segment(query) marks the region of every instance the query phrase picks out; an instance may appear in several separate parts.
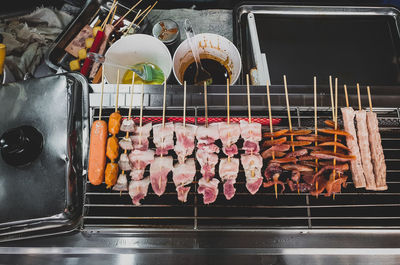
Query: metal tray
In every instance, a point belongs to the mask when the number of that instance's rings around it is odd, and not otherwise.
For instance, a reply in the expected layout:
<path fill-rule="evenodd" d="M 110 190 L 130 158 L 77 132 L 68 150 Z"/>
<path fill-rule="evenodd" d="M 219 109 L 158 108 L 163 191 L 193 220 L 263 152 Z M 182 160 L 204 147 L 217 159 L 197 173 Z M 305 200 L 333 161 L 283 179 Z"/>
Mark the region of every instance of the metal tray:
<path fill-rule="evenodd" d="M 0 242 L 15 239 L 39 236 L 50 233 L 58 233 L 72 230 L 78 225 L 82 211 L 82 180 L 86 173 L 89 132 L 88 111 L 88 86 L 83 76 L 75 73 L 68 73 L 8 84 L 0 87 L 0 116 L 1 120 L 0 127 L 1 134 L 11 128 L 15 128 L 22 125 L 29 125 L 35 127 L 43 136 L 43 149 L 39 157 L 30 164 L 23 167 L 14 167 L 7 164 L 0 158 L 1 193 L 0 213 Z"/>
<path fill-rule="evenodd" d="M 69 62 L 75 58 L 64 50 L 66 46 L 70 43 L 85 25 L 91 25 L 98 17 L 99 10 L 109 11 L 113 1 L 102 0 L 98 1 L 94 0 L 88 0 L 85 6 L 80 13 L 70 25 L 60 34 L 58 38 L 51 46 L 48 50 L 45 56 L 45 63 L 51 68 L 58 71 L 60 68 L 65 71 L 70 71 L 69 66 Z M 117 10 L 115 17 L 117 18 L 124 15 L 128 11 L 130 7 L 119 4 Z M 145 18 L 137 32 L 143 32 L 148 27 L 148 19 Z M 124 20 L 125 25 L 128 25 L 134 17 L 131 12 Z"/>
<path fill-rule="evenodd" d="M 298 6 L 256 5 L 244 4 L 234 9 L 235 41 L 241 52 L 243 61 L 243 73 L 246 73 L 255 66 L 254 53 L 258 48 L 252 46 L 248 18 L 250 14 L 255 16 L 260 50 L 266 54 L 268 68 L 272 84 L 282 84 L 282 74 L 288 75 L 288 83 L 294 85 L 303 85 L 312 84 L 312 77 L 316 74 L 319 82 L 328 83 L 328 75 L 338 76 L 340 81 L 349 84 L 360 83 L 374 85 L 400 85 L 400 37 L 399 33 L 400 13 L 398 9 L 391 7 L 362 7 L 340 6 Z"/>

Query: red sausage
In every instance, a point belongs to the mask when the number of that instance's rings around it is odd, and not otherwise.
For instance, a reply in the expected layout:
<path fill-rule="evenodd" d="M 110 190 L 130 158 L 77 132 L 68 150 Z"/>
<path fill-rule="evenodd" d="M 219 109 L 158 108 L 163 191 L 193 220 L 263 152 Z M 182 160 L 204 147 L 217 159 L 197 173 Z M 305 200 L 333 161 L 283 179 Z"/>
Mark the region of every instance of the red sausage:
<path fill-rule="evenodd" d="M 88 178 L 91 184 L 96 185 L 100 185 L 104 180 L 104 174 L 106 162 L 106 143 L 108 134 L 107 129 L 107 123 L 102 120 L 98 120 L 93 123 L 91 130 L 90 141 L 89 159 L 88 170 Z"/>

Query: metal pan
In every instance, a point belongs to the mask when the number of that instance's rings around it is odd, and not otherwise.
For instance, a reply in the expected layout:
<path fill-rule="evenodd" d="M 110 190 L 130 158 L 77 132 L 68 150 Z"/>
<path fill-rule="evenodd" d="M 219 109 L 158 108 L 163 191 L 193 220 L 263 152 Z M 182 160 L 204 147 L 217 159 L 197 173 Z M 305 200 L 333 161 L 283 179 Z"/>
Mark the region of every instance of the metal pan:
<path fill-rule="evenodd" d="M 350 84 L 359 83 L 375 85 L 400 85 L 400 37 L 398 27 L 400 19 L 400 11 L 392 7 L 362 7 L 340 6 L 288 6 L 266 5 L 241 5 L 235 11 L 235 22 L 236 43 L 240 48 L 243 60 L 245 74 L 258 63 L 254 59 L 257 49 L 266 54 L 267 63 L 272 84 L 282 84 L 282 74 L 288 75 L 288 83 L 294 85 L 303 85 L 312 84 L 312 79 L 314 75 L 318 76 L 318 81 L 327 84 L 329 75 L 337 76 L 341 82 Z M 256 32 L 259 42 L 250 42 L 254 29 L 248 18 L 254 17 L 257 28 Z"/>

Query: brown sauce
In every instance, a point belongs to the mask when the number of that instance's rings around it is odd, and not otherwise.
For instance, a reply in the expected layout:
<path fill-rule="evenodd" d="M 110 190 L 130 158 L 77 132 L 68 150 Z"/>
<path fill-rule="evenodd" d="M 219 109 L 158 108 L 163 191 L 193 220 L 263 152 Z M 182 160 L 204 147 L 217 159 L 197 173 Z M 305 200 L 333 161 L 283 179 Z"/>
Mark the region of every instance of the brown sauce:
<path fill-rule="evenodd" d="M 226 84 L 226 80 L 230 77 L 230 73 L 226 67 L 218 61 L 213 59 L 203 58 L 200 59 L 200 60 L 204 69 L 210 73 L 212 77 L 212 84 L 217 85 L 222 85 Z M 185 80 L 190 86 L 190 84 L 194 84 L 194 80 L 196 72 L 196 65 L 194 61 L 184 70 L 183 80 Z"/>

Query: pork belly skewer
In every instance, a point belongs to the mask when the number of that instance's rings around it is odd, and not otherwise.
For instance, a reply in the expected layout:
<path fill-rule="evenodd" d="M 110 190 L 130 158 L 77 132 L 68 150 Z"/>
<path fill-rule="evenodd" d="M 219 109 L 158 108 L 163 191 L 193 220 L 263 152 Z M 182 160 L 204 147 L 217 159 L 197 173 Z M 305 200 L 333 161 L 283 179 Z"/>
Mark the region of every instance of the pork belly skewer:
<path fill-rule="evenodd" d="M 372 105 L 371 95 L 369 86 L 367 86 L 368 97 L 369 101 L 370 112 L 367 112 L 367 124 L 369 135 L 369 140 L 371 151 L 371 155 L 374 168 L 376 186 L 376 190 L 380 191 L 387 190 L 386 179 L 386 167 L 384 154 L 383 149 L 381 142 L 381 136 L 379 132 L 379 126 L 377 116 L 377 114 L 373 112 Z"/>
<path fill-rule="evenodd" d="M 219 153 L 219 148 L 213 143 L 221 137 L 219 135 L 218 124 L 216 123 L 208 125 L 208 115 L 207 92 L 207 84 L 208 83 L 204 82 L 204 93 L 205 115 L 205 126 L 199 126 L 196 132 L 197 143 L 197 147 L 196 158 L 199 163 L 201 167 L 201 173 L 203 177 L 199 180 L 198 184 L 199 186 L 197 191 L 199 194 L 203 194 L 203 203 L 206 204 L 213 203 L 216 199 L 219 192 L 218 188 L 219 180 L 214 178 L 215 172 L 215 167 L 218 162 L 218 157 L 216 153 Z"/>
<path fill-rule="evenodd" d="M 234 195 L 236 191 L 234 185 L 236 182 L 237 175 L 239 170 L 239 158 L 233 158 L 234 155 L 238 153 L 238 149 L 235 143 L 238 139 L 240 135 L 240 128 L 239 124 L 230 124 L 230 96 L 229 79 L 227 79 L 227 123 L 219 123 L 219 132 L 221 141 L 223 144 L 223 152 L 229 157 L 225 158 L 222 158 L 219 167 L 219 175 L 224 183 L 224 194 L 226 199 L 230 200 Z"/>
<path fill-rule="evenodd" d="M 175 126 L 176 142 L 174 150 L 178 157 L 178 162 L 182 164 L 185 162 L 187 156 L 190 156 L 193 152 L 195 145 L 194 140 L 195 142 L 195 137 L 197 126 L 190 124 L 186 125 L 186 81 L 184 81 L 184 95 L 183 118 L 183 123 L 176 123 Z"/>
<path fill-rule="evenodd" d="M 131 170 L 131 165 L 130 167 L 129 159 L 127 153 L 128 149 L 131 150 L 132 144 L 129 137 L 130 132 L 134 131 L 134 123 L 132 118 L 131 120 L 131 114 L 133 101 L 134 81 L 134 77 L 132 78 L 131 93 L 131 100 L 129 109 L 128 118 L 124 120 L 121 126 L 120 130 L 126 132 L 125 136 L 120 142 L 120 147 L 125 151 L 120 155 L 120 159 L 118 163 L 119 166 L 122 171 L 117 180 L 117 183 L 114 185 L 113 190 L 120 191 L 120 196 L 123 191 L 128 191 L 128 183 L 125 172 Z M 124 138 L 125 140 L 121 145 Z"/>
<path fill-rule="evenodd" d="M 151 163 L 150 168 L 150 179 L 153 190 L 159 197 L 165 192 L 167 181 L 167 176 L 173 168 L 173 158 L 170 156 L 162 156 L 168 153 L 168 149 L 169 150 L 173 148 L 173 135 L 174 127 L 173 123 L 166 124 L 165 121 L 166 95 L 166 80 L 164 80 L 163 110 L 162 124 L 158 124 L 153 127 L 153 140 L 156 145 L 157 149 L 156 154 L 159 154 L 161 156 L 155 158 L 153 163 Z"/>
<path fill-rule="evenodd" d="M 119 146 L 118 139 L 116 136 L 120 130 L 121 121 L 122 117 L 118 110 L 119 86 L 120 78 L 119 80 L 120 74 L 119 68 L 117 74 L 117 78 L 116 99 L 115 112 L 110 115 L 108 125 L 108 131 L 112 136 L 108 138 L 107 142 L 106 153 L 107 157 L 109 158 L 111 162 L 107 164 L 105 172 L 105 183 L 108 189 L 115 185 L 117 181 L 119 168 L 118 163 L 115 162 L 119 155 Z"/>
<path fill-rule="evenodd" d="M 369 145 L 368 132 L 366 117 L 366 111 L 362 110 L 360 92 L 359 85 L 357 82 L 357 87 L 358 101 L 359 109 L 356 113 L 357 129 L 358 142 L 360 150 L 361 157 L 364 174 L 366 182 L 366 190 L 376 190 L 375 175 L 374 177 L 373 166 L 371 160 L 371 153 Z"/>
<path fill-rule="evenodd" d="M 190 186 L 185 186 L 192 183 L 196 173 L 196 169 L 194 159 L 190 159 L 186 160 L 186 156 L 188 156 L 192 154 L 194 147 L 194 140 L 197 126 L 193 125 L 186 125 L 186 81 L 184 81 L 184 93 L 183 120 L 183 124 L 175 124 L 175 131 L 177 139 L 176 144 L 174 149 L 178 157 L 178 163 L 174 164 L 173 175 L 173 179 L 176 189 L 178 196 L 178 200 L 183 202 L 187 202 L 187 196 L 190 190 Z"/>
<path fill-rule="evenodd" d="M 249 74 L 246 75 L 247 87 L 248 111 L 248 124 L 244 121 L 240 122 L 241 135 L 244 140 L 243 148 L 247 152 L 241 156 L 242 165 L 245 171 L 246 181 L 246 187 L 251 194 L 255 194 L 259 189 L 262 183 L 263 178 L 261 174 L 261 169 L 263 164 L 261 155 L 258 153 L 260 149 L 259 146 L 259 142 L 261 139 L 261 124 L 257 123 L 252 123 L 251 114 L 250 90 L 249 79 Z M 246 146 L 251 148 L 245 149 Z M 245 143 L 252 143 L 249 145 Z"/>
<path fill-rule="evenodd" d="M 350 154 L 355 156 L 355 159 L 350 162 L 353 181 L 355 188 L 366 188 L 366 183 L 361 158 L 360 151 L 357 140 L 357 135 L 354 121 L 355 115 L 354 109 L 351 107 L 349 107 L 348 95 L 347 91 L 347 87 L 348 86 L 344 85 L 344 89 L 346 102 L 346 107 L 341 109 L 343 121 L 344 129 L 347 132 L 352 136 L 346 136 L 346 143 L 350 150 Z"/>
<path fill-rule="evenodd" d="M 148 138 L 150 134 L 151 127 L 151 123 L 143 126 L 143 103 L 144 85 L 142 82 L 141 91 L 140 118 L 140 126 L 136 128 L 136 134 L 139 130 L 139 138 L 137 143 L 132 137 L 138 137 L 135 135 L 131 137 L 133 144 L 133 149 L 129 155 L 129 160 L 131 167 L 131 174 L 130 172 L 131 180 L 129 186 L 129 194 L 131 197 L 133 204 L 140 205 L 140 201 L 146 197 L 150 181 L 150 177 L 143 178 L 146 167 L 152 162 L 154 161 L 154 150 L 148 150 Z M 146 144 L 142 145 L 142 141 L 146 141 Z"/>

